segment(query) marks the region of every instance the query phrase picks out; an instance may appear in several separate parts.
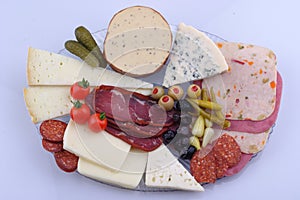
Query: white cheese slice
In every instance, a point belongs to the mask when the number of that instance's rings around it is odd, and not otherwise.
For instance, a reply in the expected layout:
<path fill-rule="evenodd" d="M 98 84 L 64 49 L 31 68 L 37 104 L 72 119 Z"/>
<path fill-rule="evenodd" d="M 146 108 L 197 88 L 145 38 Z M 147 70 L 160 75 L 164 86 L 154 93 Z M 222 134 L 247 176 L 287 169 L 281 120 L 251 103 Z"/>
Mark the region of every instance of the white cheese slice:
<path fill-rule="evenodd" d="M 45 120 L 64 115 L 69 114 L 70 110 L 72 107 L 71 98 L 69 93 L 70 87 L 59 87 L 45 86 L 41 87 L 38 86 L 34 87 L 29 87 L 24 89 L 24 97 L 26 105 L 32 120 L 35 123 Z"/>
<path fill-rule="evenodd" d="M 28 52 L 27 71 L 27 75 L 28 85 L 71 85 L 76 82 L 80 81 L 84 78 L 89 81 L 91 86 L 97 86 L 101 84 L 123 87 L 124 88 L 147 88 L 151 89 L 153 85 L 149 83 L 133 78 L 117 73 L 113 71 L 104 69 L 99 67 L 92 67 L 81 61 L 62 55 L 50 52 L 43 50 L 33 48 L 29 48 Z"/>
<path fill-rule="evenodd" d="M 169 59 L 163 83 L 163 86 L 168 87 L 173 85 L 195 80 L 202 79 L 218 74 L 228 70 L 228 66 L 224 57 L 221 52 L 213 41 L 204 33 L 190 26 L 180 23 L 176 34 L 175 39 L 171 53 Z"/>
<path fill-rule="evenodd" d="M 82 157 L 79 157 L 78 167 L 77 169 L 79 173 L 83 175 L 102 182 L 111 184 L 123 187 L 132 189 L 136 188 L 139 184 L 143 176 L 146 167 L 147 159 L 147 153 L 136 149 L 131 149 L 122 167 L 119 172 L 112 171 L 86 159 Z"/>
<path fill-rule="evenodd" d="M 198 191 L 204 191 L 204 189 L 194 178 L 179 162 L 168 149 L 165 145 L 161 145 L 160 147 L 153 151 L 148 153 L 148 160 L 146 172 L 146 179 L 145 184 L 150 187 L 155 187 L 168 188 L 185 190 Z"/>
<path fill-rule="evenodd" d="M 130 150 L 131 146 L 123 141 L 113 136 L 105 131 L 98 133 L 94 133 L 90 131 L 87 125 L 79 125 L 70 120 L 70 121 L 65 131 L 64 138 L 64 149 L 65 149 L 79 156 L 96 163 L 111 170 L 115 171 L 119 171 L 121 168 Z"/>
<path fill-rule="evenodd" d="M 24 89 L 24 97 L 28 111 L 29 111 L 31 118 L 34 123 L 45 120 L 65 115 L 69 114 L 72 107 L 70 92 L 70 86 L 31 86 Z M 127 90 L 145 95 L 150 95 L 152 90 L 150 89 L 144 89 L 141 88 L 137 89 L 127 89 Z"/>

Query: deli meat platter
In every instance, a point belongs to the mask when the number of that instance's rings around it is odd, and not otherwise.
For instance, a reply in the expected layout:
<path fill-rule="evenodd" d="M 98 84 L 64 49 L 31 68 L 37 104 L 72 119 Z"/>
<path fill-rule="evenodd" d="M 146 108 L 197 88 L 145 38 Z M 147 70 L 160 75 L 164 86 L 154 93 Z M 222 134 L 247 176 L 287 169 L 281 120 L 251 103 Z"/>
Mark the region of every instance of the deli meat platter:
<path fill-rule="evenodd" d="M 151 8 L 142 6 L 132 6 L 119 11 L 112 17 L 108 27 L 92 34 L 85 26 L 74 27 L 74 39 L 66 40 L 63 50 L 56 52 L 51 52 L 33 47 L 28 48 L 27 75 L 27 85 L 24 89 L 24 98 L 29 115 L 36 126 L 43 148 L 52 154 L 59 170 L 65 173 L 75 173 L 112 186 L 148 192 L 182 190 L 205 192 L 205 187 L 227 177 L 234 176 L 243 171 L 253 158 L 265 148 L 278 116 L 282 90 L 282 79 L 277 69 L 276 55 L 268 48 L 250 44 L 227 41 L 217 36 L 197 29 L 184 23 L 171 26 L 160 12 Z"/>

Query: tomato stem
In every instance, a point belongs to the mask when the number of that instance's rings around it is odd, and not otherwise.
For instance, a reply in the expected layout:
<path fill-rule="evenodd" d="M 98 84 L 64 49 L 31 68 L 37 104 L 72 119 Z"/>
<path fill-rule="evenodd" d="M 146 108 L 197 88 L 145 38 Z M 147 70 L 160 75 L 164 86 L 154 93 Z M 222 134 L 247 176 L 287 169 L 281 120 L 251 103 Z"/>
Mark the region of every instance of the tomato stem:
<path fill-rule="evenodd" d="M 82 104 L 79 100 L 75 101 L 75 102 L 71 100 L 72 103 L 75 108 L 79 108 L 83 105 Z"/>
<path fill-rule="evenodd" d="M 99 120 L 104 120 L 106 117 L 105 112 L 101 112 L 99 118 L 101 119 Z"/>
<path fill-rule="evenodd" d="M 79 80 L 78 85 L 83 88 L 88 88 L 89 87 L 89 83 L 87 79 L 86 81 L 83 77 L 82 81 L 80 81 Z"/>

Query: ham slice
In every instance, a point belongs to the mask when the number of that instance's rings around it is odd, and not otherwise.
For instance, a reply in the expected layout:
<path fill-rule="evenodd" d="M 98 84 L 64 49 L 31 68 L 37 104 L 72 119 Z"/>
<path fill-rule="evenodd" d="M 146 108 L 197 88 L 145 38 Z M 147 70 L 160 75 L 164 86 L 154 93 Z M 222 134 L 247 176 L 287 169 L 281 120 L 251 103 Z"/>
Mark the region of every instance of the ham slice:
<path fill-rule="evenodd" d="M 230 176 L 234 175 L 238 173 L 246 166 L 253 156 L 253 154 L 246 154 L 242 153 L 240 161 L 238 164 L 226 170 L 228 171 L 225 172 L 225 176 Z"/>

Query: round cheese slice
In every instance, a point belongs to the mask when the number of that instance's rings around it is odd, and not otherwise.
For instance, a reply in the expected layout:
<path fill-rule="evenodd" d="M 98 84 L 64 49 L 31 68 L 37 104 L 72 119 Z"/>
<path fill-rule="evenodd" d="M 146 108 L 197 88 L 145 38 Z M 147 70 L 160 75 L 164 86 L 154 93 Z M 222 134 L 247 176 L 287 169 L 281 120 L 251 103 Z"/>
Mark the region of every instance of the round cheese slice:
<path fill-rule="evenodd" d="M 131 76 L 144 76 L 152 74 L 161 68 L 168 58 L 172 44 L 172 33 L 169 25 L 163 17 L 156 11 L 148 7 L 134 6 L 122 10 L 115 14 L 110 22 L 104 44 L 104 54 L 111 67 L 116 71 Z"/>

